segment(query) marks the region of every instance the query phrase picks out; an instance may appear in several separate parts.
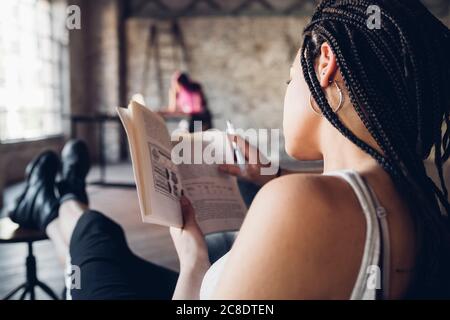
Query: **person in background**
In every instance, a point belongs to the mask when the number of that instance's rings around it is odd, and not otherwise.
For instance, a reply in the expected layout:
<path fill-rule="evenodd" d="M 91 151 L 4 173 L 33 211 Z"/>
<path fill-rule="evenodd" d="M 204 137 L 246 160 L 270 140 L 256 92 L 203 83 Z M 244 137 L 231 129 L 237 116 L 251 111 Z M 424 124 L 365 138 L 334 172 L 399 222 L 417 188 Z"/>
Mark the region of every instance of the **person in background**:
<path fill-rule="evenodd" d="M 189 128 L 189 132 L 194 132 L 194 121 L 202 121 L 202 130 L 205 131 L 212 128 L 211 114 L 208 108 L 207 102 L 202 87 L 199 83 L 195 82 L 185 73 L 176 72 L 172 78 L 171 86 L 169 90 L 169 103 L 167 111 L 161 112 L 162 116 L 178 115 L 176 114 L 190 115 Z"/>

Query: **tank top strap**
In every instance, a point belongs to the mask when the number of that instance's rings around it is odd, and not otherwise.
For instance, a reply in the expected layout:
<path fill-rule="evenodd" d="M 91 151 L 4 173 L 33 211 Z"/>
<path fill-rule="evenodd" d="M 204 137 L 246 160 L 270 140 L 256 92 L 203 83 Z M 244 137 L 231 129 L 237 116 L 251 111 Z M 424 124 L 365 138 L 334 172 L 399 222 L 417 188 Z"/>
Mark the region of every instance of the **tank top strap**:
<path fill-rule="evenodd" d="M 388 226 L 386 216 L 387 214 L 385 209 L 380 203 L 373 190 L 367 183 L 360 174 L 353 170 L 341 170 L 326 173 L 325 175 L 341 177 L 351 186 L 354 191 L 363 210 L 366 220 L 366 237 L 363 257 L 359 273 L 352 294 L 351 299 L 375 299 L 377 298 L 388 299 L 389 288 L 390 252 L 390 243 Z"/>

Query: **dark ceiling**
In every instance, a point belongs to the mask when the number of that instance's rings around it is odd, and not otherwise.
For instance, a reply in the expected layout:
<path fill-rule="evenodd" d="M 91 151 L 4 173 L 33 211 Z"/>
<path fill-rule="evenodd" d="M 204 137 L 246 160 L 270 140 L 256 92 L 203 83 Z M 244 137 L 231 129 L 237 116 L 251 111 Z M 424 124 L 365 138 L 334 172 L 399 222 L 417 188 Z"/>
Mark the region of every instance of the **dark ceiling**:
<path fill-rule="evenodd" d="M 171 18 L 185 16 L 212 16 L 235 15 L 306 15 L 311 13 L 315 6 L 318 0 L 129 0 L 124 2 L 126 3 L 126 17 Z M 435 15 L 442 16 L 448 13 L 449 9 L 450 0 L 422 0 L 430 9 Z"/>

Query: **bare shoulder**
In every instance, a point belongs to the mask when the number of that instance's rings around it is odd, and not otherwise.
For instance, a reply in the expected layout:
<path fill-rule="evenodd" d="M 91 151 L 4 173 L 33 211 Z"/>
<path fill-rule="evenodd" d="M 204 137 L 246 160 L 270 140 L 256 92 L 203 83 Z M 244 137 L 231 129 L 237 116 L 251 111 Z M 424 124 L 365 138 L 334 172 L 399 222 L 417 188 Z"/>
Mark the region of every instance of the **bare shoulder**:
<path fill-rule="evenodd" d="M 278 231 L 293 240 L 300 241 L 307 240 L 310 248 L 314 250 L 327 245 L 342 240 L 352 241 L 357 239 L 352 236 L 358 233 L 354 230 L 363 230 L 359 235 L 364 235 L 365 229 L 365 219 L 358 200 L 351 186 L 341 178 L 314 174 L 292 174 L 275 179 L 262 188 L 256 197 L 248 213 L 247 224 L 254 224 L 259 226 L 276 224 L 280 228 Z M 314 237 L 318 234 L 326 234 L 328 237 Z M 347 234 L 350 229 L 352 234 Z"/>
<path fill-rule="evenodd" d="M 279 215 L 291 216 L 294 220 L 300 216 L 310 215 L 318 219 L 325 217 L 338 211 L 342 211 L 358 204 L 356 196 L 350 186 L 345 181 L 340 178 L 315 174 L 292 174 L 273 180 L 267 184 L 260 190 L 255 199 L 248 214 L 267 215 L 274 211 Z M 290 214 L 294 212 L 298 214 Z M 342 215 L 339 216 L 342 220 Z"/>
<path fill-rule="evenodd" d="M 224 281 L 217 297 L 227 298 L 231 295 L 246 298 L 294 298 L 298 299 L 331 298 L 348 298 L 359 270 L 364 245 L 365 231 L 365 223 L 363 215 L 357 212 L 358 204 L 356 197 L 346 182 L 338 178 L 318 175 L 299 174 L 285 176 L 272 181 L 262 188 L 254 200 L 234 246 L 230 254 L 227 269 L 232 270 L 234 265 L 239 271 L 239 275 L 227 270 L 224 274 Z M 272 286 L 281 290 L 255 291 L 259 285 Z M 241 285 L 238 289 L 228 285 L 238 280 Z M 272 275 L 269 281 L 267 277 L 268 271 Z"/>

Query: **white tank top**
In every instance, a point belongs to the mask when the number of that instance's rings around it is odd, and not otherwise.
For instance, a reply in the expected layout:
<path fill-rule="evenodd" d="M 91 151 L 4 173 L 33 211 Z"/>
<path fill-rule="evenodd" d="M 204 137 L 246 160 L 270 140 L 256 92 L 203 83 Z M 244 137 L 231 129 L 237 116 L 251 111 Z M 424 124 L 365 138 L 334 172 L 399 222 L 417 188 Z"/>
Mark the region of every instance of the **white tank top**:
<path fill-rule="evenodd" d="M 326 174 L 343 178 L 351 185 L 361 205 L 363 213 L 366 219 L 366 236 L 363 255 L 357 279 L 351 294 L 350 299 L 355 300 L 363 300 L 388 299 L 389 284 L 390 249 L 389 234 L 385 209 L 381 206 L 372 189 L 356 171 L 350 170 L 330 172 Z M 215 262 L 206 273 L 201 286 L 200 293 L 200 299 L 208 299 L 212 294 L 216 286 L 226 262 L 228 254 L 226 254 Z"/>

